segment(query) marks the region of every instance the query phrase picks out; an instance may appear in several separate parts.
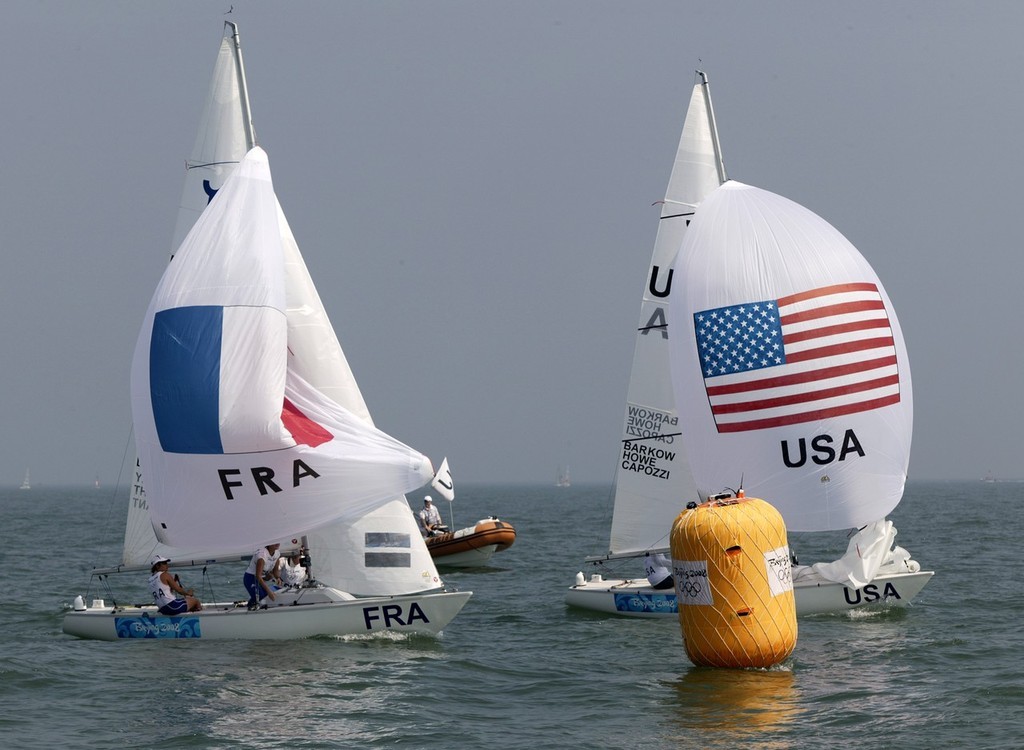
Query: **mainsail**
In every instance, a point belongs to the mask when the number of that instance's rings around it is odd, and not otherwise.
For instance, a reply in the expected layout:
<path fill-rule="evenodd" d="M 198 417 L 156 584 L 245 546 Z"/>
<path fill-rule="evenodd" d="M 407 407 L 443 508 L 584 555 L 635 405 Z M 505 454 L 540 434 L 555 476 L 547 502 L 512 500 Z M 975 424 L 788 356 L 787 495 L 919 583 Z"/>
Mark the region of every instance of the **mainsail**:
<path fill-rule="evenodd" d="M 221 42 L 192 150 L 185 164 L 185 177 L 171 249 L 173 254 L 239 161 L 255 144 L 255 134 L 252 124 L 241 49 L 237 25 L 227 21 L 224 26 L 225 34 Z M 218 545 L 217 549 L 177 548 L 158 543 L 152 528 L 142 469 L 136 457 L 132 480 L 122 559 L 123 566 L 148 568 L 148 561 L 154 553 L 182 562 L 221 559 L 229 552 L 232 559 L 252 555 L 249 548 L 229 551 Z"/>
<path fill-rule="evenodd" d="M 696 491 L 683 442 L 669 370 L 669 332 L 666 317 L 669 300 L 677 293 L 672 266 L 697 205 L 725 179 L 707 84 L 707 80 L 694 86 L 661 211 L 661 216 L 643 299 L 629 384 L 616 481 L 609 557 L 638 555 L 649 549 L 668 548 L 668 534 L 672 520 L 689 499 L 696 499 Z"/>
<path fill-rule="evenodd" d="M 859 527 L 882 518 L 896 507 L 903 493 L 909 460 L 912 428 L 912 391 L 907 351 L 892 303 L 872 268 L 854 246 L 830 224 L 802 206 L 770 192 L 729 181 L 703 200 L 674 264 L 677 293 L 670 302 L 672 374 L 686 445 L 701 496 L 741 484 L 748 494 L 766 499 L 781 512 L 790 531 L 817 531 Z"/>
<path fill-rule="evenodd" d="M 257 143 L 252 122 L 238 31 L 234 23 L 227 22 L 225 26 L 226 34 L 222 40 L 193 149 L 186 163 L 186 175 L 172 245 L 175 249 L 179 246 L 207 205 L 244 155 Z"/>

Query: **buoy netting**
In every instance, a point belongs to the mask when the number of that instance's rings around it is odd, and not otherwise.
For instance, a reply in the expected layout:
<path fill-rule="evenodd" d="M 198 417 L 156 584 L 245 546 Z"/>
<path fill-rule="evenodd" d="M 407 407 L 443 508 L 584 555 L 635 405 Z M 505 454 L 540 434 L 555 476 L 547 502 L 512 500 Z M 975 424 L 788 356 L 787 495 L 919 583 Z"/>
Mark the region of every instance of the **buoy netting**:
<path fill-rule="evenodd" d="M 776 509 L 764 500 L 744 497 L 710 501 L 682 512 L 673 524 L 670 540 L 680 623 L 687 655 L 696 665 L 724 667 L 769 667 L 787 658 L 796 647 L 797 627 L 789 551 L 784 522 Z"/>

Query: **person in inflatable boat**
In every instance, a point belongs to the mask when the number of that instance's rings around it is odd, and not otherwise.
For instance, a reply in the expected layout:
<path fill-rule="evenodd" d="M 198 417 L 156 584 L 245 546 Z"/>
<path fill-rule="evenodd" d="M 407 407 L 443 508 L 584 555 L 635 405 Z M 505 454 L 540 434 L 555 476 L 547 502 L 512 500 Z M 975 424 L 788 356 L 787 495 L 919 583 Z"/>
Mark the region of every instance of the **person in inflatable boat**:
<path fill-rule="evenodd" d="M 447 527 L 443 526 L 440 514 L 437 508 L 433 505 L 431 496 L 428 495 L 424 497 L 424 508 L 419 512 L 418 516 L 422 532 L 424 536 L 431 536 L 447 529 Z"/>

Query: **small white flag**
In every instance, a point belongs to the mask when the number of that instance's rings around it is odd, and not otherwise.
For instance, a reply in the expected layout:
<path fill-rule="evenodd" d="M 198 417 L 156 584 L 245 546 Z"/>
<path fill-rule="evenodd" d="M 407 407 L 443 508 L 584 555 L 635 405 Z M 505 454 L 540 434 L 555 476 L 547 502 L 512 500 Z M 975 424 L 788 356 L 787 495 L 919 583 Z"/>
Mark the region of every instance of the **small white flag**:
<path fill-rule="evenodd" d="M 455 495 L 454 491 L 454 487 L 447 457 L 445 457 L 440 467 L 434 477 L 431 483 L 432 488 L 439 494 L 450 502 L 454 500 Z"/>

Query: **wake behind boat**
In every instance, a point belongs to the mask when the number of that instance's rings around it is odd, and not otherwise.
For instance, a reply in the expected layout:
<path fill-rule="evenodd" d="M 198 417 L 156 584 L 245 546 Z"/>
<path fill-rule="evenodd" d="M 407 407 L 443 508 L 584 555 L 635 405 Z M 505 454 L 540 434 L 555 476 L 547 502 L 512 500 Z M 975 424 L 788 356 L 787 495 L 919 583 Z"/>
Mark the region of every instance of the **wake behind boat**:
<path fill-rule="evenodd" d="M 894 508 L 902 494 L 909 455 L 912 404 L 907 353 L 890 303 L 869 265 L 838 232 L 807 210 L 767 200 L 744 206 L 740 184 L 726 181 L 706 76 L 694 87 L 668 187 L 642 305 L 615 486 L 614 513 L 608 554 L 587 559 L 597 570 L 579 575 L 565 597 L 570 606 L 634 616 L 677 616 L 675 591 L 653 589 L 646 579 L 604 573 L 649 552 L 666 552 L 671 524 L 687 502 L 699 503 L 736 484 L 778 507 L 791 531 L 864 527 L 851 539 L 847 554 L 837 562 L 793 567 L 797 614 L 836 612 L 878 603 L 906 606 L 931 578 L 902 548 L 892 546 L 896 530 L 882 517 Z M 728 384 L 721 388 L 716 379 L 725 374 L 704 367 L 728 357 L 730 367 L 748 354 L 716 347 L 731 319 L 726 319 L 706 337 L 699 335 L 704 318 L 750 313 L 749 304 L 795 296 L 794 304 L 806 304 L 803 294 L 849 283 L 873 289 L 871 299 L 838 300 L 872 308 L 869 324 L 839 319 L 822 336 L 835 335 L 834 350 L 822 350 L 818 370 L 828 376 L 831 367 L 869 370 L 843 353 L 866 349 L 864 331 L 878 330 L 884 321 L 888 341 L 885 393 L 865 400 L 849 394 L 871 388 L 870 378 L 848 390 L 842 383 L 827 384 L 823 398 L 835 402 L 805 410 L 792 405 L 816 399 L 810 388 L 754 402 L 758 386 Z M 779 237 L 797 234 L 803 241 L 793 246 L 775 247 Z M 790 277 L 792 269 L 813 269 L 796 284 Z M 762 211 L 774 214 L 769 222 L 750 221 Z M 854 278 L 840 278 L 848 268 L 855 268 Z M 859 435 L 872 438 L 866 448 Z M 774 247 L 769 259 L 763 247 Z M 800 430 L 813 423 L 813 433 Z"/>
<path fill-rule="evenodd" d="M 191 227 L 159 284 L 140 333 L 132 368 L 132 401 L 138 459 L 121 564 L 93 572 L 107 590 L 105 599 L 78 597 L 64 620 L 64 632 L 84 638 L 118 639 L 170 637 L 286 639 L 323 635 L 439 632 L 461 609 L 472 593 L 448 590 L 440 579 L 402 494 L 431 480 L 430 460 L 375 428 L 275 194 L 266 153 L 254 145 L 237 29 L 228 23 L 186 181 L 179 226 Z M 251 611 L 237 602 L 212 603 L 185 615 L 163 616 L 152 606 L 122 603 L 110 589 L 110 574 L 146 571 L 150 556 L 169 557 L 175 564 L 203 566 L 248 560 L 254 549 L 275 540 L 310 551 L 316 574 L 305 586 L 282 591 L 273 605 Z"/>

